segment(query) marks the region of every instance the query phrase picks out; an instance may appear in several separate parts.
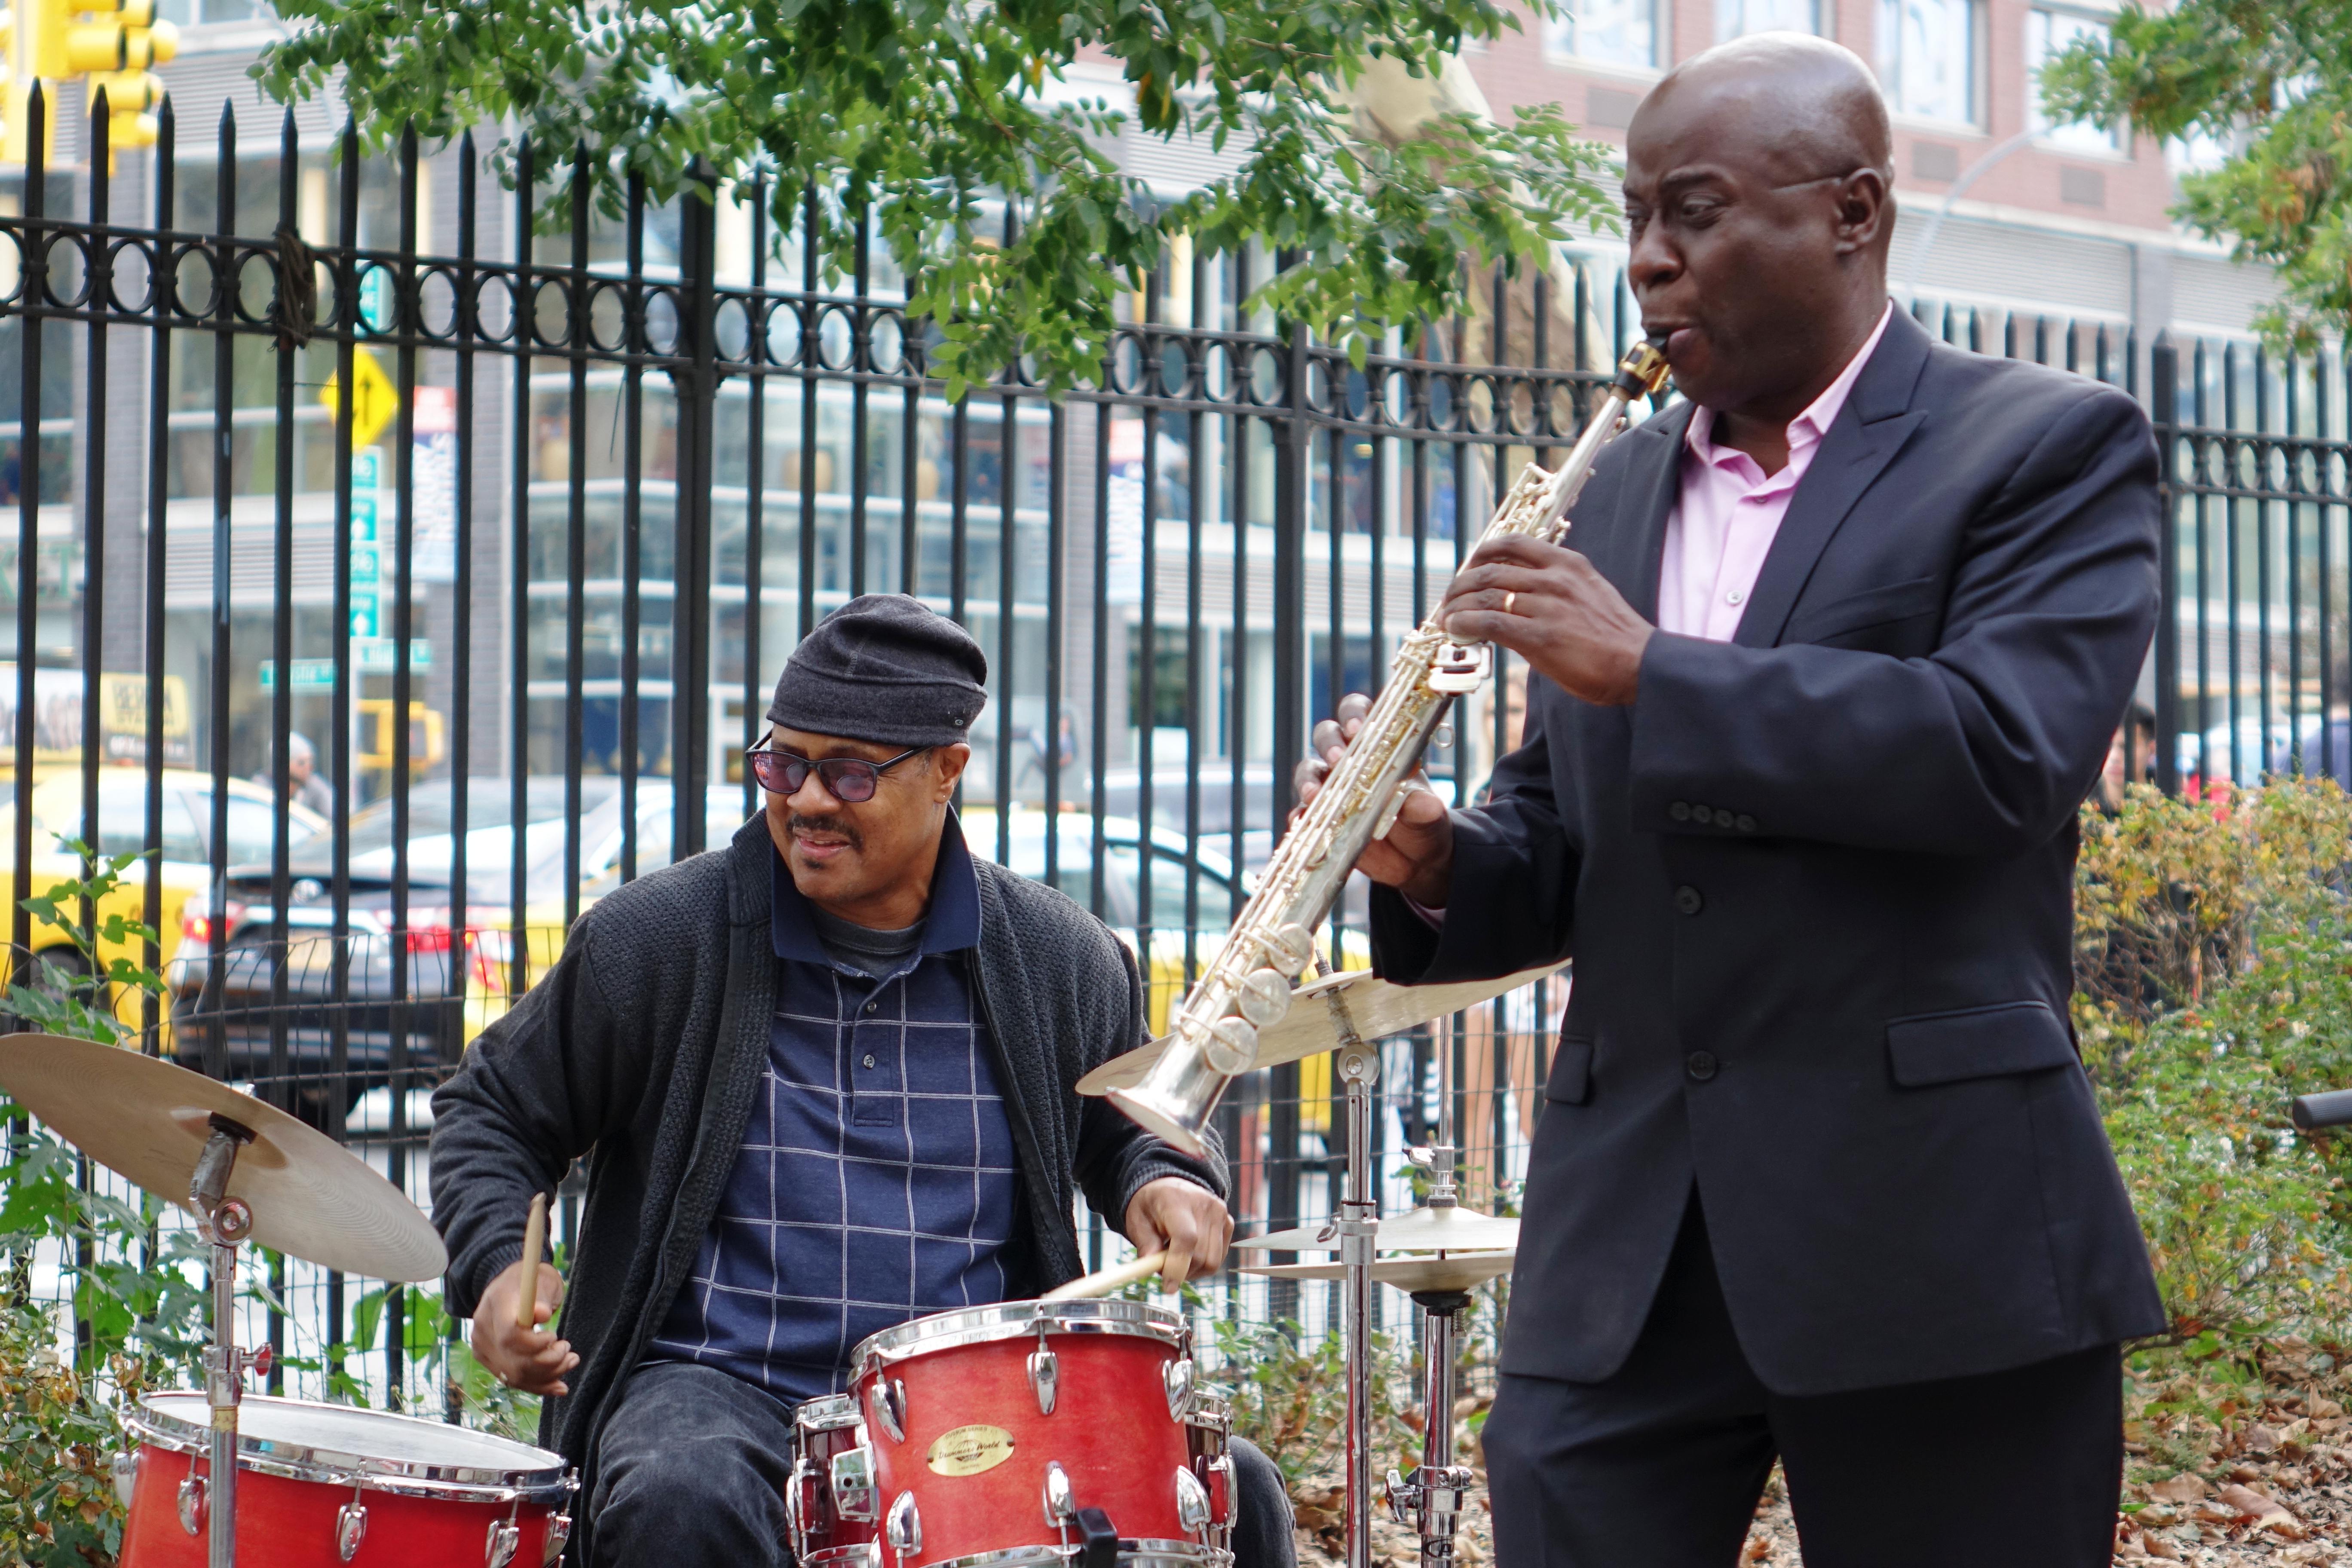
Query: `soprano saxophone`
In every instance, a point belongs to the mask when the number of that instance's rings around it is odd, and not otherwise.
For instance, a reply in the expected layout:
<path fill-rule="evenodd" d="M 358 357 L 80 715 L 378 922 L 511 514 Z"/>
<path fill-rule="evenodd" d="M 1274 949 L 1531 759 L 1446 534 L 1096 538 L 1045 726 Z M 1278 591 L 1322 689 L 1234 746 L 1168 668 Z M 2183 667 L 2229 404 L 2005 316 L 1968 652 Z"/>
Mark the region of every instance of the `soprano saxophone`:
<path fill-rule="evenodd" d="M 1172 1020 L 1163 1054 L 1139 1085 L 1108 1093 L 1123 1113 L 1168 1142 L 1194 1155 L 1205 1152 L 1202 1131 L 1230 1082 L 1255 1066 L 1258 1032 L 1282 1018 L 1290 1005 L 1292 981 L 1313 961 L 1313 932 L 1340 897 L 1347 878 L 1367 844 L 1386 836 L 1402 805 L 1408 778 L 1454 698 L 1477 690 L 1492 672 L 1491 646 L 1454 644 L 1433 616 L 1402 641 L 1387 681 L 1341 761 L 1274 855 L 1251 898 Z M 1530 464 L 1504 499 L 1480 542 L 1517 535 L 1554 542 L 1565 531 L 1567 512 L 1600 453 L 1622 426 L 1629 403 L 1662 388 L 1669 368 L 1659 342 L 1639 343 L 1623 357 L 1602 402 L 1554 473 Z"/>

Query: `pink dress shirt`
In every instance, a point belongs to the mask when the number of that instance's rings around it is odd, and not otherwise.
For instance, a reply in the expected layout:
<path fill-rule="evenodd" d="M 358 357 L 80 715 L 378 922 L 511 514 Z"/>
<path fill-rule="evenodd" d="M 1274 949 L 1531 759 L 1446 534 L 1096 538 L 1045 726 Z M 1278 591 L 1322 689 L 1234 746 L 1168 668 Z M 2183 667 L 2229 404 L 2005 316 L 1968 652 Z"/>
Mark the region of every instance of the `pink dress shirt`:
<path fill-rule="evenodd" d="M 1768 476 L 1748 453 L 1712 443 L 1713 411 L 1696 407 L 1686 429 L 1678 501 L 1666 524 L 1657 606 L 1659 630 L 1727 643 L 1736 633 L 1760 570 L 1791 499 L 1891 319 L 1891 302 L 1869 338 L 1835 379 L 1788 427 L 1789 458 L 1780 471 Z"/>

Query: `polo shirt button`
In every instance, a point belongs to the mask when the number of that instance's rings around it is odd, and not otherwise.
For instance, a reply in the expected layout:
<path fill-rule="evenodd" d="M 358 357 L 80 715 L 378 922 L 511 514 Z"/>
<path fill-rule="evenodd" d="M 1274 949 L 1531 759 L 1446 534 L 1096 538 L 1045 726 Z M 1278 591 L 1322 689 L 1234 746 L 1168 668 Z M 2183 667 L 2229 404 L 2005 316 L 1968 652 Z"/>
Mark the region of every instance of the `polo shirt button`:
<path fill-rule="evenodd" d="M 870 1053 L 864 1056 L 862 1059 L 864 1068 L 872 1068 L 877 1065 L 877 1058 Z"/>
<path fill-rule="evenodd" d="M 1707 1081 L 1717 1074 L 1718 1063 L 1710 1052 L 1697 1051 L 1690 1054 L 1686 1061 L 1686 1072 L 1694 1081 Z"/>
<path fill-rule="evenodd" d="M 1737 817 L 1737 828 L 1743 833 L 1751 833 L 1757 830 L 1757 820 L 1752 815 L 1741 814 Z"/>
<path fill-rule="evenodd" d="M 863 1009 L 864 1013 L 870 1016 L 877 1011 L 879 1003 L 873 1001 L 869 1001 Z"/>
<path fill-rule="evenodd" d="M 1696 915 L 1703 909 L 1704 901 L 1699 890 L 1688 884 L 1676 888 L 1674 896 L 1674 904 L 1677 911 L 1685 915 Z"/>
<path fill-rule="evenodd" d="M 1693 814 L 1691 805 L 1687 802 L 1675 801 L 1669 805 L 1668 812 L 1671 819 L 1678 823 L 1688 821 Z"/>

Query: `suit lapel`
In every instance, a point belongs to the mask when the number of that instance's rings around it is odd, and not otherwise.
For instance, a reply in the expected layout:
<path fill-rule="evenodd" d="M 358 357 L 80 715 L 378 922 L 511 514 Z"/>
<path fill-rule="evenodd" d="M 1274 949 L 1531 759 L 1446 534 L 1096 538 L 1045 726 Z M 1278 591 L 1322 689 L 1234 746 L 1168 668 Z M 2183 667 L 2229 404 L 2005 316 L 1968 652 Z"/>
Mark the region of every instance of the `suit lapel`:
<path fill-rule="evenodd" d="M 1596 539 L 1580 542 L 1570 532 L 1569 546 L 1582 550 L 1643 619 L 1655 622 L 1664 526 L 1678 498 L 1684 438 L 1695 405 L 1681 402 L 1659 418 L 1626 433 L 1620 438 L 1629 448 L 1618 499 Z"/>
<path fill-rule="evenodd" d="M 1861 497 L 1925 420 L 1926 414 L 1907 406 L 1932 343 L 1925 330 L 1898 309 L 1794 494 L 1759 573 L 1733 642 L 1741 647 L 1762 647 L 1776 644 L 1822 553 Z"/>

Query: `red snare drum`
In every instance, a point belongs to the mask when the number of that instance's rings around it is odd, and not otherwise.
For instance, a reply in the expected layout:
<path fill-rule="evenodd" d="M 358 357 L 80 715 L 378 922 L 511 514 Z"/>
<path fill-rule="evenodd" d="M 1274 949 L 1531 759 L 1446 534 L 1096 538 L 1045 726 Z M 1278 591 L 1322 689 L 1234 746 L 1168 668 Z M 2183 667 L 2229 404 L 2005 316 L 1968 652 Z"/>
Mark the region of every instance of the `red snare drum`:
<path fill-rule="evenodd" d="M 830 1564 L 861 1568 L 872 1561 L 872 1544 L 878 1532 L 865 1434 L 855 1395 L 841 1394 L 805 1401 L 794 1411 L 793 1467 L 785 1500 L 793 1555 L 799 1568 L 824 1568 Z"/>
<path fill-rule="evenodd" d="M 879 1568 L 928 1568 L 988 1557 L 991 1568 L 1064 1564 L 1092 1539 L 1123 1563 L 1170 1568 L 1222 1568 L 1231 1558 L 1214 1540 L 1216 1503 L 1193 1467 L 1197 1400 L 1188 1331 L 1180 1313 L 1137 1302 L 1083 1300 L 1013 1302 L 937 1314 L 867 1338 L 852 1355 L 881 1529 Z"/>
<path fill-rule="evenodd" d="M 240 1405 L 236 1537 L 239 1561 L 273 1568 L 337 1568 L 341 1564 L 447 1564 L 461 1568 L 540 1568 L 557 1560 L 570 1531 L 567 1506 L 576 1481 L 555 1454 L 459 1426 L 348 1407 L 248 1394 Z M 116 1479 L 130 1508 L 120 1568 L 205 1568 L 207 1560 L 209 1410 L 203 1392 L 149 1394 L 123 1417 L 138 1449 L 116 1460 Z"/>

